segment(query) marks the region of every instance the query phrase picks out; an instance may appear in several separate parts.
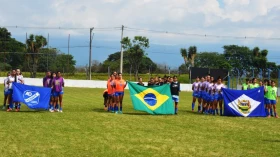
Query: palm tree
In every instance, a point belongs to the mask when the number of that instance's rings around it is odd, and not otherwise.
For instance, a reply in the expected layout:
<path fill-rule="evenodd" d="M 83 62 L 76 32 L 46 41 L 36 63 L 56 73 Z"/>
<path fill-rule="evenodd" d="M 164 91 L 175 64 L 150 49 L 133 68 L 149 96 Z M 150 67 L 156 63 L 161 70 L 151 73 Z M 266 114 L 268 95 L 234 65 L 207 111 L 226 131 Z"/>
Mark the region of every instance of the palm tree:
<path fill-rule="evenodd" d="M 268 50 L 265 49 L 261 51 L 261 56 L 265 58 L 266 58 L 268 54 Z"/>
<path fill-rule="evenodd" d="M 255 47 L 253 50 L 253 55 L 254 57 L 258 57 L 260 53 L 260 51 L 259 47 Z"/>
<path fill-rule="evenodd" d="M 194 60 L 197 53 L 197 47 L 195 46 L 190 46 L 188 52 L 188 58 L 191 62 L 192 67 L 194 67 Z"/>
<path fill-rule="evenodd" d="M 47 45 L 47 41 L 46 38 L 40 35 L 41 36 L 34 36 L 32 33 L 26 41 L 27 49 L 27 59 L 28 69 L 29 67 L 31 77 L 34 78 L 36 77 L 37 70 L 38 64 L 38 57 L 40 49 Z"/>
<path fill-rule="evenodd" d="M 182 57 L 183 57 L 185 64 L 188 65 L 188 53 L 186 49 L 185 48 L 181 48 L 180 52 Z"/>

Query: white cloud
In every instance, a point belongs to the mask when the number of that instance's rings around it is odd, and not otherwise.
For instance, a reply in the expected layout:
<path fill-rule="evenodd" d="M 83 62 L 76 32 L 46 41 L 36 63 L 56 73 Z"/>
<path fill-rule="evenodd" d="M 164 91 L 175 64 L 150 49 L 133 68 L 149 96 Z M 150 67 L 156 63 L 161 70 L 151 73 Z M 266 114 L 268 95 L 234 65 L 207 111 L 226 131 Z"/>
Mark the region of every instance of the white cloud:
<path fill-rule="evenodd" d="M 47 1 L 27 0 L 14 0 L 6 2 L 0 6 L 0 19 L 1 25 L 37 26 L 54 27 L 114 27 L 123 25 L 131 27 L 159 30 L 165 30 L 171 32 L 186 32 L 196 34 L 230 35 L 239 36 L 253 36 L 276 37 L 280 35 L 278 29 L 280 18 L 280 0 L 224 0 L 222 9 L 218 0 L 141 0 L 106 0 L 102 1 L 94 0 L 81 0 L 77 1 L 71 0 L 51 0 Z M 159 42 L 164 34 L 160 35 L 147 34 L 152 37 Z M 83 32 L 81 31 L 72 30 L 71 33 L 82 34 L 88 34 L 88 30 Z M 99 32 L 97 33 L 110 34 L 116 37 L 119 32 L 112 32 Z M 174 38 L 174 42 L 176 42 L 176 36 L 169 35 L 168 38 Z M 62 31 L 67 35 L 70 31 Z M 132 33 L 126 32 L 126 34 L 134 34 Z M 202 42 L 207 42 L 207 40 L 202 40 Z M 177 37 L 181 40 L 183 37 Z"/>

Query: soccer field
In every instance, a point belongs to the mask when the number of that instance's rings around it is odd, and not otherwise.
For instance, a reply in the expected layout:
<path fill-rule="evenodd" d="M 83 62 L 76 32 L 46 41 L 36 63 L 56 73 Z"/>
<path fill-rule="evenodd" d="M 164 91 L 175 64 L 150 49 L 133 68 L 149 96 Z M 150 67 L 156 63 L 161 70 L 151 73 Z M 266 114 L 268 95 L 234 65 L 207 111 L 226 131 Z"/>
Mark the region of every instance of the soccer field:
<path fill-rule="evenodd" d="M 65 88 L 63 113 L 52 113 L 45 111 L 39 111 L 29 110 L 24 105 L 21 112 L 11 112 L 1 111 L 0 116 L 0 156 L 41 156 L 121 156 L 225 156 L 269 156 L 273 157 L 280 156 L 280 123 L 279 119 L 273 118 L 241 118 L 231 117 L 209 116 L 191 112 L 191 93 L 186 92 L 182 92 L 180 96 L 179 111 L 179 115 L 165 116 L 161 116 L 149 115 L 145 113 L 134 111 L 131 104 L 128 90 L 125 95 L 123 114 L 118 114 L 108 113 L 103 110 L 103 99 L 102 95 L 103 89 L 71 88 Z M 3 102 L 3 93 L 0 98 Z M 3 92 L 3 84 L 0 88 Z"/>

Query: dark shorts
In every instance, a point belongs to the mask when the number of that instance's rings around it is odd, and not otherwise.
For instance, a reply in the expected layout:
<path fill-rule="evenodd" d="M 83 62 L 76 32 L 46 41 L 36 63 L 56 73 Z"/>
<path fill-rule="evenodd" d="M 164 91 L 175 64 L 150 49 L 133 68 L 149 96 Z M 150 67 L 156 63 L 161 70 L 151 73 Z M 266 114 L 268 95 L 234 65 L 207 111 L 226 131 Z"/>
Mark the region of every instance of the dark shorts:
<path fill-rule="evenodd" d="M 7 89 L 8 90 L 4 90 L 4 96 L 8 96 L 10 93 L 11 92 Z"/>
<path fill-rule="evenodd" d="M 117 92 L 116 91 L 115 96 L 124 96 L 124 92 Z"/>
<path fill-rule="evenodd" d="M 198 98 L 200 97 L 200 92 L 198 91 L 194 91 L 193 93 L 193 97 Z"/>
<path fill-rule="evenodd" d="M 64 94 L 62 93 L 64 92 L 53 92 L 52 95 L 53 97 L 57 97 Z"/>
<path fill-rule="evenodd" d="M 108 93 L 106 92 L 104 93 L 103 94 L 103 98 L 107 99 L 108 97 Z"/>
<path fill-rule="evenodd" d="M 269 100 L 271 105 L 276 105 L 277 101 L 276 103 L 276 100 Z"/>

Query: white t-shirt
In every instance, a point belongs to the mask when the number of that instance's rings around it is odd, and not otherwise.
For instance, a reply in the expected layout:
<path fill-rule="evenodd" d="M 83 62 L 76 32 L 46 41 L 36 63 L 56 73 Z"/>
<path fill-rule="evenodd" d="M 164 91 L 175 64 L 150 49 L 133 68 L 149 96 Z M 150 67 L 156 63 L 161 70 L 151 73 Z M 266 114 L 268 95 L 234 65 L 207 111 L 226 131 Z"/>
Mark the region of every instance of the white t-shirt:
<path fill-rule="evenodd" d="M 11 89 L 12 89 L 12 83 L 15 82 L 15 77 L 13 76 L 9 76 L 8 79 L 9 83 L 8 88 Z"/>
<path fill-rule="evenodd" d="M 196 92 L 200 89 L 198 88 L 200 83 L 201 82 L 194 82 L 192 86 L 193 86 L 193 91 Z"/>
<path fill-rule="evenodd" d="M 209 83 L 207 88 L 207 92 L 210 94 L 212 94 L 213 89 L 214 85 L 213 83 Z"/>
<path fill-rule="evenodd" d="M 5 80 L 4 78 L 4 90 L 5 92 L 8 91 L 9 87 L 8 83 L 7 85 L 8 80 L 8 76 Z"/>
<path fill-rule="evenodd" d="M 214 86 L 215 94 L 219 94 L 220 91 L 222 94 L 221 88 L 225 88 L 224 84 L 217 84 Z"/>
<path fill-rule="evenodd" d="M 23 83 L 23 77 L 22 75 L 17 75 L 19 76 L 15 76 L 17 77 L 17 81 L 16 82 L 18 83 Z M 21 82 L 21 81 L 22 81 L 22 82 Z"/>

